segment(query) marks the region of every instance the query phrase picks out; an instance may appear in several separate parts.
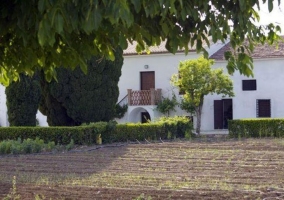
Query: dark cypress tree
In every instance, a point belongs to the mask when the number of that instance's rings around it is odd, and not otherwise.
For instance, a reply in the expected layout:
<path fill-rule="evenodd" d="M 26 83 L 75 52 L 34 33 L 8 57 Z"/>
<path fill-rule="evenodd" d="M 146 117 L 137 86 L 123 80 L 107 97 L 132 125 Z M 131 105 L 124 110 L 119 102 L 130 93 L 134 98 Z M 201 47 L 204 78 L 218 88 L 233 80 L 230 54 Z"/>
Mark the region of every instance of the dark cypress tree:
<path fill-rule="evenodd" d="M 8 120 L 11 126 L 36 126 L 36 115 L 38 108 L 39 103 L 41 96 L 41 90 L 39 82 L 39 77 L 37 74 L 32 77 L 22 74 L 21 73 L 19 81 L 10 83 L 10 84 L 5 90 L 7 100 L 6 105 L 7 103 L 8 115 Z"/>
<path fill-rule="evenodd" d="M 121 70 L 123 62 L 122 50 L 118 48 L 115 52 L 115 60 L 114 62 L 96 57 L 93 57 L 88 63 L 88 73 L 84 74 L 79 67 L 72 71 L 68 69 L 62 68 L 56 69 L 58 82 L 52 81 L 49 83 L 42 79 L 41 84 L 43 93 L 43 97 L 40 104 L 40 111 L 47 116 L 48 124 L 51 126 L 68 126 L 79 125 L 83 123 L 102 121 L 109 121 L 115 117 L 115 107 L 119 93 L 118 82 L 121 75 Z"/>

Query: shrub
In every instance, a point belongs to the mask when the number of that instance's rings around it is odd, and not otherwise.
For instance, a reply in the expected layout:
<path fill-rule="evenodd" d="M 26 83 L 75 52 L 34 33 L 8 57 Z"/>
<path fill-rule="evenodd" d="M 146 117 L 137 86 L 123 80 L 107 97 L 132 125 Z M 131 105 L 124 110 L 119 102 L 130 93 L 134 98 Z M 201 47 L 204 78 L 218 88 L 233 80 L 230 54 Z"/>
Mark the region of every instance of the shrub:
<path fill-rule="evenodd" d="M 35 73 L 33 77 L 23 74 L 19 74 L 19 80 L 16 82 L 12 81 L 10 85 L 6 87 L 5 91 L 7 99 L 7 113 L 10 126 L 36 126 L 36 115 L 41 95 L 41 91 L 40 86 L 38 73 Z"/>
<path fill-rule="evenodd" d="M 144 123 L 146 124 L 136 123 L 130 123 L 126 124 L 120 124 L 116 125 L 115 129 L 104 134 L 102 134 L 103 143 L 104 142 L 110 143 L 115 142 L 124 142 L 128 140 L 132 141 L 149 139 L 147 140 L 155 140 L 161 138 L 165 138 L 163 135 L 163 126 L 158 124 Z"/>
<path fill-rule="evenodd" d="M 175 94 L 173 94 L 171 100 L 170 98 L 166 98 L 162 97 L 162 100 L 159 102 L 158 102 L 156 110 L 157 110 L 163 114 L 167 114 L 168 117 L 169 115 L 171 110 L 175 111 L 175 108 L 178 104 L 177 98 L 176 98 Z"/>
<path fill-rule="evenodd" d="M 1 142 L 0 145 L 0 154 L 7 154 L 11 153 L 11 149 L 12 145 L 11 141 L 3 141 L 5 142 Z"/>
<path fill-rule="evenodd" d="M 51 151 L 56 148 L 55 142 L 53 142 L 43 143 L 45 142 L 41 139 L 37 138 L 34 140 L 29 138 L 22 141 L 20 140 L 22 139 L 14 140 L 5 140 L 1 142 L 0 143 L 0 154 L 24 154 L 35 153 L 39 153 L 43 151 Z M 71 139 L 70 143 L 66 145 L 63 149 L 65 148 L 68 151 L 74 147 L 74 141 L 75 140 Z"/>
<path fill-rule="evenodd" d="M 116 104 L 115 109 L 115 118 L 119 118 L 120 119 L 124 116 L 128 109 L 128 105 L 125 104 L 121 106 L 122 105 Z"/>
<path fill-rule="evenodd" d="M 5 140 L 15 140 L 20 137 L 20 138 L 24 139 L 25 152 L 38 151 L 37 143 L 50 142 L 50 146 L 61 145 L 67 145 L 73 142 L 73 145 L 92 144 L 96 143 L 96 139 L 100 134 L 103 143 L 124 142 L 128 140 L 132 141 L 148 139 L 149 140 L 168 139 L 172 139 L 178 137 L 184 138 L 186 133 L 189 138 L 193 126 L 189 119 L 185 117 L 172 117 L 174 118 L 164 117 L 159 120 L 154 122 L 142 124 L 139 123 L 119 124 L 113 121 L 107 122 L 100 122 L 85 124 L 81 126 L 71 127 L 6 127 L 0 128 L 0 141 Z M 0 149 L 6 149 L 9 147 L 3 146 Z M 31 142 L 32 139 L 38 141 L 34 143 Z M 16 147 L 15 145 L 15 151 L 18 151 Z"/>
<path fill-rule="evenodd" d="M 66 144 L 66 150 L 68 151 L 72 149 L 73 147 L 74 149 L 74 141 L 72 138 L 70 142 L 67 146 Z"/>
<path fill-rule="evenodd" d="M 228 124 L 229 136 L 232 137 L 284 137 L 284 119 L 274 119 L 261 118 L 257 119 L 245 119 L 233 120 L 229 120 Z"/>
<path fill-rule="evenodd" d="M 157 121 L 153 122 L 156 123 L 161 124 L 164 126 L 165 132 L 171 135 L 171 138 L 179 137 L 183 138 L 184 137 L 186 132 L 190 132 L 193 137 L 195 135 L 192 133 L 193 127 L 193 125 L 189 118 L 188 118 L 184 116 L 180 117 L 181 116 L 176 116 L 174 117 L 162 117 Z"/>
<path fill-rule="evenodd" d="M 45 147 L 45 150 L 48 151 L 50 151 L 54 149 L 55 147 L 56 146 L 54 141 L 51 141 L 50 143 L 49 141 Z"/>

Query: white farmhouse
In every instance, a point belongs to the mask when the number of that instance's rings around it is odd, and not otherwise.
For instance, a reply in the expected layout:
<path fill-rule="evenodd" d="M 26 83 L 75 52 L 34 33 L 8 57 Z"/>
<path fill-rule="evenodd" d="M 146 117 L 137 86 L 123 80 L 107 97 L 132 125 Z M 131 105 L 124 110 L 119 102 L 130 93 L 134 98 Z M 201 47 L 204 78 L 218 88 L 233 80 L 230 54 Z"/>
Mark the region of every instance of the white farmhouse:
<path fill-rule="evenodd" d="M 283 102 L 284 94 L 284 44 L 280 44 L 278 49 L 266 45 L 257 47 L 253 55 L 254 61 L 254 78 L 241 75 L 237 70 L 231 78 L 233 79 L 235 97 L 231 98 L 223 98 L 219 95 L 209 95 L 205 97 L 202 117 L 202 122 L 201 131 L 207 131 L 217 129 L 227 129 L 227 120 L 232 119 L 266 117 L 284 117 L 284 106 Z M 178 97 L 182 98 L 177 88 L 171 87 L 170 80 L 172 74 L 177 73 L 179 62 L 188 59 L 194 59 L 200 56 L 193 51 L 186 55 L 181 51 L 174 55 L 167 52 L 162 44 L 160 47 L 151 48 L 151 54 L 147 54 L 137 55 L 132 45 L 124 53 L 124 64 L 122 70 L 122 75 L 120 79 L 119 86 L 120 91 L 119 102 L 121 105 L 128 104 L 128 110 L 124 117 L 118 120 L 119 123 L 130 122 L 145 122 L 145 119 L 154 119 L 162 116 L 156 109 L 157 102 L 163 97 L 171 97 L 173 92 Z M 226 73 L 226 62 L 223 56 L 225 51 L 229 49 L 229 44 L 216 44 L 211 46 L 209 53 L 210 57 L 216 61 L 213 68 L 223 68 Z M 175 112 L 170 113 L 171 116 L 188 116 L 190 115 L 177 107 Z"/>
<path fill-rule="evenodd" d="M 214 94 L 205 97 L 202 115 L 202 122 L 201 131 L 208 131 L 216 129 L 227 129 L 227 119 L 234 119 L 264 117 L 279 118 L 284 117 L 284 42 L 277 48 L 266 45 L 257 47 L 253 55 L 254 61 L 254 77 L 241 76 L 237 70 L 231 77 L 233 81 L 235 97 L 231 98 L 222 98 L 222 96 Z M 177 88 L 174 88 L 170 83 L 170 79 L 173 74 L 178 72 L 178 68 L 179 62 L 188 59 L 195 59 L 202 55 L 197 54 L 195 49 L 191 49 L 187 56 L 182 50 L 173 55 L 165 49 L 163 42 L 159 47 L 150 47 L 151 53 L 138 55 L 135 50 L 135 43 L 127 48 L 124 52 L 124 62 L 119 83 L 119 89 L 120 93 L 118 101 L 121 105 L 128 104 L 128 110 L 122 119 L 117 119 L 118 123 L 133 122 L 144 122 L 148 119 L 153 120 L 163 115 L 156 109 L 157 102 L 163 97 L 167 97 L 171 98 L 174 93 L 178 99 L 182 98 Z M 229 44 L 218 43 L 211 46 L 208 51 L 211 59 L 216 59 L 213 68 L 223 68 L 225 72 L 227 63 L 223 56 L 225 51 L 229 49 Z M 0 85 L 0 126 L 8 126 L 6 100 L 5 90 L 4 86 Z M 177 106 L 175 111 L 170 112 L 170 116 L 191 116 Z M 38 113 L 37 116 L 41 126 L 47 126 L 46 117 Z M 193 121 L 196 122 L 195 116 Z"/>
<path fill-rule="evenodd" d="M 280 43 L 278 47 L 266 45 L 257 46 L 252 56 L 254 60 L 254 70 L 253 68 L 254 77 L 248 77 L 241 75 L 237 70 L 231 77 L 233 81 L 235 97 L 231 98 L 223 98 L 217 95 L 210 95 L 205 98 L 202 129 L 204 130 L 228 128 L 227 127 L 226 119 L 259 118 L 257 117 L 280 118 L 284 118 L 284 106 L 283 102 L 284 94 L 284 43 Z M 215 63 L 214 68 L 222 67 L 226 70 L 226 65 L 227 63 L 224 59 L 224 52 L 230 49 L 228 43 L 209 58 L 215 59 Z"/>
<path fill-rule="evenodd" d="M 177 52 L 175 55 L 168 52 L 165 47 L 165 43 L 163 43 L 159 46 L 149 48 L 152 53 L 148 54 L 144 53 L 140 55 L 137 54 L 135 50 L 135 44 L 129 46 L 127 50 L 124 51 L 124 63 L 122 69 L 122 74 L 118 85 L 120 93 L 118 100 L 120 105 L 127 104 L 129 109 L 123 118 L 116 120 L 120 123 L 131 122 L 144 122 L 148 119 L 153 120 L 163 115 L 160 112 L 156 110 L 157 104 L 163 97 L 167 98 L 171 98 L 174 93 L 178 99 L 182 98 L 177 88 L 173 87 L 170 82 L 171 77 L 173 74 L 178 72 L 178 68 L 179 62 L 189 59 L 196 59 L 203 54 L 197 54 L 195 49 L 191 49 L 187 55 L 182 51 Z M 177 115 L 180 116 L 188 116 L 190 115 L 176 106 L 175 111 L 170 113 L 171 116 Z M 211 55 L 225 45 L 221 43 L 213 44 L 209 51 L 209 55 Z"/>

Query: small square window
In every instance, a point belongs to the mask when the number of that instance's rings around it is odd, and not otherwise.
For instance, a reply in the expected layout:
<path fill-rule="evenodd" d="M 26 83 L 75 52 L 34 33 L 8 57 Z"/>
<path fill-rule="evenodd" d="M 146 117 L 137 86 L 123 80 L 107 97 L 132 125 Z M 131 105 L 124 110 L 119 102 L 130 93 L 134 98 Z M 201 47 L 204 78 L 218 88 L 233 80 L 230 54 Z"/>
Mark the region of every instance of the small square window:
<path fill-rule="evenodd" d="M 270 99 L 259 99 L 257 100 L 256 101 L 256 116 L 259 117 L 269 117 L 267 118 L 271 117 L 271 103 Z"/>
<path fill-rule="evenodd" d="M 242 80 L 242 87 L 243 91 L 248 91 L 257 90 L 256 80 Z"/>

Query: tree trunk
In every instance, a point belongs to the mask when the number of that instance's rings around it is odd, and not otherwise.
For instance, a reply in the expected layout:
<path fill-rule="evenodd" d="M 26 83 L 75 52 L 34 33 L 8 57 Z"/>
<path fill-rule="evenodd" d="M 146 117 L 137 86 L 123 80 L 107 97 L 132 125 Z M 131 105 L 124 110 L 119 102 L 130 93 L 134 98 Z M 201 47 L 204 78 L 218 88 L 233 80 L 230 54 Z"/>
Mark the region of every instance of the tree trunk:
<path fill-rule="evenodd" d="M 196 126 L 196 132 L 199 136 L 200 135 L 201 121 L 201 107 L 199 106 L 197 107 L 195 108 L 197 109 L 195 109 L 197 121 Z"/>
<path fill-rule="evenodd" d="M 196 132 L 199 136 L 200 135 L 201 123 L 201 118 L 203 103 L 203 96 L 201 96 L 200 101 L 200 102 L 199 106 L 195 107 L 196 117 L 197 117 Z"/>

